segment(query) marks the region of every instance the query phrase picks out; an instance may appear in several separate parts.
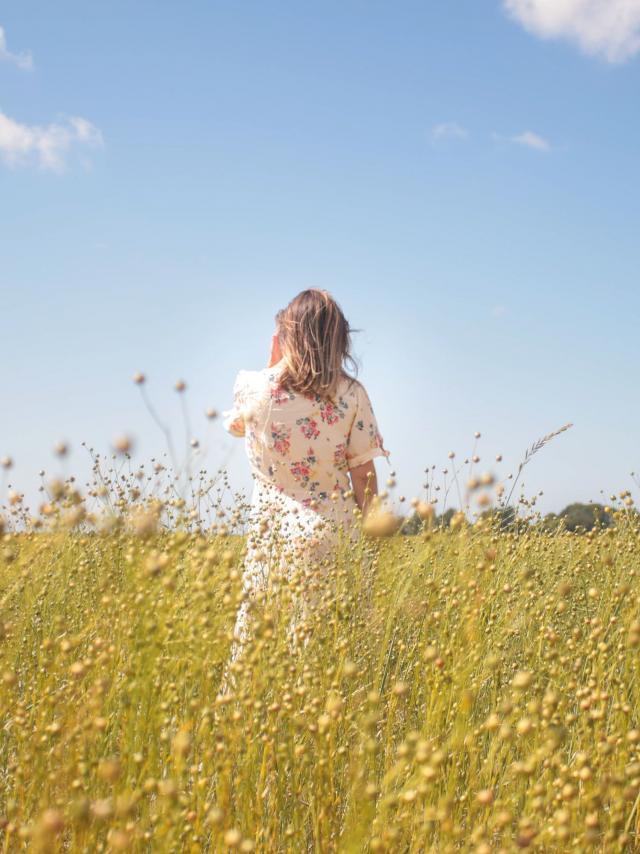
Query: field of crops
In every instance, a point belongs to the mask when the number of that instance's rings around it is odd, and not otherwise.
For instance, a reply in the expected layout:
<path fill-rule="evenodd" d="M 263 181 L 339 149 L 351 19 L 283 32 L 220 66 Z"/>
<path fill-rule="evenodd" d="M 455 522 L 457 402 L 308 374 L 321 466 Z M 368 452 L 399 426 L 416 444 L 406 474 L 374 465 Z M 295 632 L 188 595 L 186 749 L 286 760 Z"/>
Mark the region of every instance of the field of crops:
<path fill-rule="evenodd" d="M 336 591 L 293 635 L 288 621 L 296 584 L 282 584 L 254 609 L 253 639 L 226 670 L 234 618 L 241 597 L 242 537 L 113 525 L 94 532 L 77 527 L 71 499 L 65 522 L 32 532 L 4 532 L 0 550 L 1 687 L 0 774 L 0 850 L 5 851 L 135 851 L 390 852 L 639 851 L 640 739 L 638 532 L 634 517 L 618 509 L 613 528 L 588 535 L 498 532 L 487 523 L 407 536 L 364 539 L 355 551 L 340 554 L 332 570 Z"/>

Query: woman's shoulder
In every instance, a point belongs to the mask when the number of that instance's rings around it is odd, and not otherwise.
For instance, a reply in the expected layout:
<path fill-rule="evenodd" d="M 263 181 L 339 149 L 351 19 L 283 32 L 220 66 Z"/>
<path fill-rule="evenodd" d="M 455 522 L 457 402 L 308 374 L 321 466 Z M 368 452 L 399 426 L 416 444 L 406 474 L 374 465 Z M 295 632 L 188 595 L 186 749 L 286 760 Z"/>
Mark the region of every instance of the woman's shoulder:
<path fill-rule="evenodd" d="M 259 369 L 240 369 L 237 373 L 234 384 L 234 388 L 249 391 L 258 391 L 277 379 L 277 373 L 270 367 Z"/>
<path fill-rule="evenodd" d="M 345 375 L 338 386 L 338 393 L 342 396 L 349 396 L 357 399 L 361 395 L 366 392 L 363 385 L 357 378 Z"/>
<path fill-rule="evenodd" d="M 256 387 L 257 382 L 258 371 L 246 369 L 239 369 L 236 374 L 233 385 L 234 393 L 242 392 L 246 392 Z"/>

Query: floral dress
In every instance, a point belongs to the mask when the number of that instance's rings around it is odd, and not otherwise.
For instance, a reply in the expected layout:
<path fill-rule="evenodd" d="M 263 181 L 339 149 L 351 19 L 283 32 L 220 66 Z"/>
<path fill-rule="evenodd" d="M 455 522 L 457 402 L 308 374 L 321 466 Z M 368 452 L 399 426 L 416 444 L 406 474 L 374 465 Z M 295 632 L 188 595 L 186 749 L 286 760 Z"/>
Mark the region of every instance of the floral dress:
<path fill-rule="evenodd" d="M 316 394 L 303 395 L 283 388 L 279 380 L 283 362 L 257 371 L 240 370 L 234 385 L 234 406 L 224 413 L 224 426 L 232 435 L 244 438 L 254 480 L 248 529 L 244 587 L 252 591 L 266 586 L 275 567 L 287 572 L 295 565 L 309 575 L 338 543 L 341 530 L 354 539 L 357 534 L 353 521 L 355 505 L 348 470 L 380 456 L 388 457 L 367 392 L 359 381 L 343 378 L 331 403 Z"/>

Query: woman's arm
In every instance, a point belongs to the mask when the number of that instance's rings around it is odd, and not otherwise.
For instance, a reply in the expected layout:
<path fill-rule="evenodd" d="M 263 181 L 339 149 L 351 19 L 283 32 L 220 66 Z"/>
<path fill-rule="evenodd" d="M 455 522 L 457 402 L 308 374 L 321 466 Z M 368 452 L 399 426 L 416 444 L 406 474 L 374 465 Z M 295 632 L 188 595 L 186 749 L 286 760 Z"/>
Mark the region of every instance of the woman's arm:
<path fill-rule="evenodd" d="M 250 373 L 245 370 L 240 370 L 236 377 L 233 388 L 233 406 L 229 409 L 222 412 L 224 428 L 232 435 L 238 437 L 245 437 L 245 415 L 247 378 Z"/>
<path fill-rule="evenodd" d="M 272 335 L 271 348 L 269 360 L 267 367 L 272 367 L 278 363 L 282 358 L 282 353 L 280 347 L 278 335 L 277 331 Z"/>
<path fill-rule="evenodd" d="M 364 516 L 367 512 L 372 498 L 378 493 L 378 489 L 376 472 L 373 460 L 364 463 L 349 470 L 354 496 L 357 504 Z"/>

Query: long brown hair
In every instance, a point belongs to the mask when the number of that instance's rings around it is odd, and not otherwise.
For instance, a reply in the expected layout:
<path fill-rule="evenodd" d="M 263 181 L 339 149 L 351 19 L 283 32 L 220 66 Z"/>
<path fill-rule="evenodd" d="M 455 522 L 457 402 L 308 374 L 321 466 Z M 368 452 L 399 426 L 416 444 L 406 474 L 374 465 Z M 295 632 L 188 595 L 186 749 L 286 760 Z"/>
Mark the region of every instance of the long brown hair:
<path fill-rule="evenodd" d="M 277 333 L 283 360 L 280 382 L 287 389 L 303 394 L 317 394 L 326 399 L 334 399 L 339 382 L 344 378 L 355 380 L 344 367 L 348 364 L 353 373 L 357 373 L 357 364 L 351 354 L 351 329 L 339 305 L 327 291 L 318 289 L 308 289 L 301 292 L 283 309 L 276 314 Z"/>

